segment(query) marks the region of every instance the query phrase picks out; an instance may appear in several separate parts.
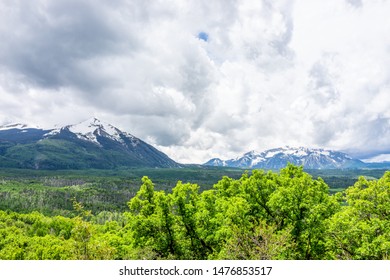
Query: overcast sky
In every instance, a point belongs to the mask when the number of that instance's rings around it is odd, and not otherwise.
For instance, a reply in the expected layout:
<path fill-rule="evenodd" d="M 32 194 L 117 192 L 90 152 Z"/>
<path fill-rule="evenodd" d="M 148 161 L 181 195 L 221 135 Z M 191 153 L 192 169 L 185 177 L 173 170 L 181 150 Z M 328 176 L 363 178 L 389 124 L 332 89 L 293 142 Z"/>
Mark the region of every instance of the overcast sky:
<path fill-rule="evenodd" d="M 0 124 L 19 122 L 37 124 L 44 127 L 77 123 L 94 116 L 112 124 L 154 145 L 177 161 L 184 163 L 202 163 L 213 157 L 232 158 L 251 150 L 261 150 L 288 145 L 341 150 L 361 158 L 367 158 L 390 152 L 390 0 L 327 0 L 273 1 L 195 0 L 191 1 L 59 0 L 1 0 L 0 5 Z"/>

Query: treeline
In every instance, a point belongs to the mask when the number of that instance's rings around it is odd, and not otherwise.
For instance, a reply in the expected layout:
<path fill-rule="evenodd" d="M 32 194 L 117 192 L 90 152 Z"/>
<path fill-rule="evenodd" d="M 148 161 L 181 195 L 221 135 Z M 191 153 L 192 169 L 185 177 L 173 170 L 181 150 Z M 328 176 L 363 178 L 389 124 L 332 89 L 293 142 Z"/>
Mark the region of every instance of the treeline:
<path fill-rule="evenodd" d="M 135 195 L 139 188 L 141 178 L 146 174 L 156 185 L 156 190 L 164 190 L 168 192 L 175 186 L 178 180 L 199 184 L 201 190 L 210 189 L 225 174 L 233 178 L 240 178 L 243 170 L 208 169 L 198 168 L 164 169 L 137 169 L 115 170 L 102 170 L 99 177 L 96 170 L 64 171 L 53 171 L 37 170 L 35 174 L 32 170 L 18 170 L 0 169 L 0 210 L 9 210 L 20 213 L 29 213 L 36 211 L 49 216 L 59 215 L 69 217 L 74 217 L 71 199 L 75 198 L 95 215 L 105 211 L 116 212 L 123 212 L 128 210 L 127 202 Z"/>
<path fill-rule="evenodd" d="M 44 184 L 41 182 L 8 181 L 0 182 L 0 210 L 8 210 L 20 213 L 28 213 L 36 211 L 49 216 L 59 215 L 73 218 L 74 214 L 72 202 L 73 197 L 82 202 L 86 208 L 96 214 L 103 211 L 122 212 L 128 209 L 126 202 L 135 195 L 139 187 L 139 182 L 138 185 L 127 183 L 125 186 L 115 183 L 114 178 L 106 182 L 85 183 L 65 186 L 56 186 Z M 52 181 L 57 183 L 57 180 Z"/>
<path fill-rule="evenodd" d="M 147 177 L 143 177 L 140 189 L 128 203 L 128 210 L 123 213 L 106 211 L 95 215 L 85 209 L 77 200 L 73 201 L 74 217 L 53 216 L 49 217 L 37 212 L 26 214 L 0 210 L 0 259 L 390 259 L 390 172 L 386 172 L 381 179 L 369 181 L 362 177 L 352 186 L 343 192 L 331 195 L 327 184 L 320 178 L 314 179 L 300 167 L 289 165 L 278 173 L 255 170 L 250 175 L 246 173 L 238 179 L 225 177 L 208 190 L 200 191 L 199 185 L 179 182 L 171 191 L 155 190 L 154 183 Z"/>

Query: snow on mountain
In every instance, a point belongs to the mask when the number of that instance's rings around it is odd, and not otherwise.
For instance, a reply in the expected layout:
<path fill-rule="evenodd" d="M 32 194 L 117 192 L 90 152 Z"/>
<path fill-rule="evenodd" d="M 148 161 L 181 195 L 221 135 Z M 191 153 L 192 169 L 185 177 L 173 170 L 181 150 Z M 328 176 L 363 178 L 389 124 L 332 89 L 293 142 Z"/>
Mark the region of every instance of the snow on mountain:
<path fill-rule="evenodd" d="M 130 140 L 132 146 L 136 146 L 139 142 L 139 139 L 128 133 L 122 131 L 108 123 L 101 121 L 96 118 L 92 118 L 74 125 L 69 125 L 59 128 L 52 130 L 44 136 L 48 137 L 60 134 L 62 132 L 66 131 L 74 134 L 78 139 L 86 141 L 91 142 L 101 147 L 101 143 L 99 141 L 99 137 L 104 137 L 120 143 L 125 145 L 124 137 Z"/>
<path fill-rule="evenodd" d="M 32 154 L 42 154 L 42 147 L 48 148 L 48 152 L 40 158 L 51 157 L 53 147 L 60 147 L 62 143 L 67 143 L 75 148 L 70 153 L 75 153 L 80 159 L 80 152 L 84 151 L 89 161 L 84 166 L 93 166 L 92 162 L 101 157 L 101 163 L 110 162 L 110 166 L 135 164 L 139 165 L 171 167 L 180 166 L 167 156 L 148 144 L 130 134 L 119 129 L 108 123 L 99 120 L 95 117 L 79 123 L 51 129 L 43 129 L 36 126 L 19 123 L 0 126 L 0 141 L 6 143 L 3 153 L 10 147 L 19 144 L 32 144 L 25 149 L 37 149 L 25 154 L 27 163 Z M 285 167 L 289 162 L 296 165 L 302 165 L 308 169 L 356 168 L 369 168 L 384 167 L 374 161 L 387 161 L 388 166 L 389 155 L 370 159 L 365 163 L 357 159 L 352 158 L 344 153 L 336 151 L 320 149 L 311 149 L 303 147 L 296 148 L 287 146 L 279 148 L 271 149 L 262 152 L 251 151 L 233 159 L 225 160 L 214 158 L 203 165 L 247 168 L 278 169 Z M 118 157 L 108 162 L 108 158 L 117 153 Z M 67 149 L 65 144 L 62 150 L 59 148 L 57 152 L 61 153 Z M 22 160 L 23 165 L 15 162 L 15 166 L 24 165 Z M 68 151 L 64 158 L 70 156 Z M 53 142 L 57 145 L 50 146 Z M 120 157 L 121 163 L 117 163 Z M 79 151 L 77 147 L 82 147 Z M 65 168 L 69 166 L 64 164 Z"/>
<path fill-rule="evenodd" d="M 212 165 L 210 161 L 204 165 L 223 166 L 247 168 L 281 169 L 289 162 L 297 165 L 302 165 L 306 168 L 314 169 L 329 168 L 343 168 L 360 167 L 365 164 L 358 159 L 354 159 L 343 153 L 335 151 L 320 149 L 311 149 L 302 147 L 296 148 L 287 146 L 279 148 L 272 149 L 261 152 L 257 152 L 253 151 L 246 153 L 242 156 L 234 159 L 228 160 L 213 159 Z"/>
<path fill-rule="evenodd" d="M 216 158 L 214 158 L 210 160 L 206 163 L 203 165 L 212 166 L 227 166 L 226 161 Z"/>
<path fill-rule="evenodd" d="M 48 129 L 40 129 L 35 127 L 22 124 L 17 124 L 2 126 L 0 128 L 0 144 L 3 144 L 0 150 L 0 156 L 2 156 L 2 161 L 0 165 L 21 168 L 49 169 L 112 168 L 124 166 L 125 167 L 180 167 L 180 165 L 163 153 L 147 143 L 126 132 L 122 131 L 110 124 L 99 120 L 94 117 L 83 122 L 58 128 Z"/>
<path fill-rule="evenodd" d="M 123 139 L 119 136 L 124 133 L 110 124 L 101 121 L 95 118 L 89 120 L 73 125 L 67 126 L 70 132 L 75 134 L 82 139 L 85 139 L 94 142 L 99 143 L 96 139 L 96 135 L 104 136 L 116 141 L 123 143 Z"/>
<path fill-rule="evenodd" d="M 19 123 L 15 123 L 17 124 L 11 124 L 0 126 L 0 131 L 4 131 L 14 129 L 20 130 L 35 129 L 41 129 L 38 126 L 25 124 Z"/>
<path fill-rule="evenodd" d="M 49 130 L 46 130 L 34 125 L 25 124 L 21 123 L 16 123 L 14 124 L 9 124 L 0 126 L 0 142 L 4 142 L 19 143 L 24 144 L 33 142 L 38 140 L 42 138 L 44 134 L 49 132 Z"/>

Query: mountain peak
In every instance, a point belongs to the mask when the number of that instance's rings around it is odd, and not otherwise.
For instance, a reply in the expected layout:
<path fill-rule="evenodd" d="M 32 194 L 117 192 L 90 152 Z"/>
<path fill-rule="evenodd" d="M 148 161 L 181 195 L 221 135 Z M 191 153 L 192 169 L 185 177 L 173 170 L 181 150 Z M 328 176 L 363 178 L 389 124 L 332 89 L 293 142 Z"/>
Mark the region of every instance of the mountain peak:
<path fill-rule="evenodd" d="M 271 149 L 260 152 L 251 151 L 244 154 L 240 157 L 234 159 L 223 161 L 216 161 L 216 160 L 207 162 L 205 165 L 238 167 L 245 168 L 279 169 L 284 167 L 289 162 L 298 165 L 302 165 L 309 169 L 334 168 L 343 168 L 360 167 L 364 164 L 360 160 L 352 158 L 346 154 L 341 152 L 329 150 L 300 147 L 296 148 L 296 147 L 286 146 L 282 147 Z"/>
<path fill-rule="evenodd" d="M 90 117 L 90 118 L 86 120 L 79 123 L 79 124 L 83 123 L 88 124 L 95 126 L 104 125 L 111 125 L 95 117 Z"/>
<path fill-rule="evenodd" d="M 80 123 L 64 126 L 67 128 L 71 131 L 75 133 L 79 133 L 84 134 L 93 133 L 96 129 L 100 128 L 103 129 L 106 127 L 113 127 L 113 126 L 107 123 L 103 122 L 98 119 L 94 117 L 93 117 L 81 122 L 78 122 Z"/>
<path fill-rule="evenodd" d="M 137 142 L 135 137 L 128 133 L 122 131 L 110 124 L 106 122 L 100 120 L 95 117 L 93 117 L 86 120 L 76 124 L 66 126 L 59 129 L 54 133 L 58 133 L 63 130 L 66 130 L 76 135 L 78 139 L 84 140 L 95 143 L 95 144 L 100 145 L 100 142 L 98 141 L 98 137 L 105 137 L 122 144 L 124 143 L 123 136 L 132 139 L 134 143 Z"/>
<path fill-rule="evenodd" d="M 102 121 L 94 117 L 79 123 L 45 130 L 41 129 L 33 129 L 29 126 L 24 124 L 17 124 L 0 126 L 0 140 L 6 143 L 2 157 L 2 166 L 42 169 L 97 168 L 112 168 L 121 166 L 134 167 L 132 166 L 153 167 L 176 167 L 181 166 L 159 150 L 126 132 L 122 131 L 110 124 Z M 19 144 L 19 148 L 12 148 Z"/>
<path fill-rule="evenodd" d="M 97 138 L 102 137 L 108 138 L 119 143 L 124 144 L 123 136 L 131 140 L 133 146 L 138 144 L 139 140 L 131 134 L 122 131 L 110 124 L 100 120 L 95 117 L 91 117 L 91 118 L 76 124 L 69 125 L 55 129 L 44 135 L 47 137 L 49 137 L 60 134 L 64 131 L 67 131 L 75 135 L 78 139 L 86 141 L 91 142 L 99 146 L 102 145 Z"/>

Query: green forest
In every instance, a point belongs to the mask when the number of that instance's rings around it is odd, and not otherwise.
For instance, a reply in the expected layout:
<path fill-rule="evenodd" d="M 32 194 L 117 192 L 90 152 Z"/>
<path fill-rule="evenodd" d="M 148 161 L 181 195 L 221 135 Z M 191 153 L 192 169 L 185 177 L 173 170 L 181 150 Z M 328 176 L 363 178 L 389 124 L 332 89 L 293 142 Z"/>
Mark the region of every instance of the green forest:
<path fill-rule="evenodd" d="M 132 180 L 119 180 L 109 189 L 103 187 L 111 183 L 101 178 L 94 183 L 74 178 L 48 181 L 43 184 L 40 180 L 18 181 L 5 178 L 0 181 L 0 259 L 23 260 L 69 260 L 178 259 L 193 260 L 220 259 L 243 260 L 255 259 L 284 260 L 338 260 L 390 260 L 390 171 L 385 172 L 381 178 L 374 179 L 361 176 L 351 186 L 334 192 L 322 178 L 315 178 L 301 168 L 290 164 L 278 172 L 257 170 L 234 176 L 225 176 L 210 187 L 201 187 L 198 182 L 184 183 L 179 180 L 173 188 L 161 181 L 153 182 L 150 176 L 144 176 L 138 187 L 134 187 Z M 45 201 L 45 197 L 51 201 L 50 208 Z"/>

